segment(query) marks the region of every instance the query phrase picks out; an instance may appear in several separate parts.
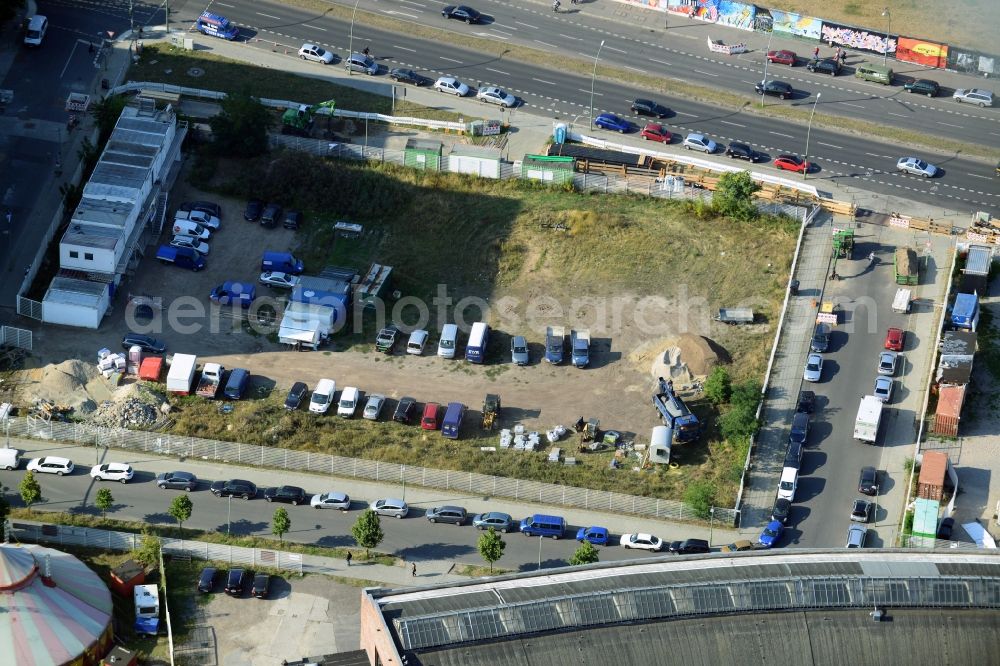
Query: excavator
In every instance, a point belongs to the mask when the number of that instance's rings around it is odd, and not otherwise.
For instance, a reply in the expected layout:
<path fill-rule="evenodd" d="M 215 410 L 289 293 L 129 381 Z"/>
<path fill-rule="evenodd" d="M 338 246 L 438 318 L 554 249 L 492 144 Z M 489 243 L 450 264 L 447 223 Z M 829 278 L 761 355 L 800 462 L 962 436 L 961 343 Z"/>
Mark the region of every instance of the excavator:
<path fill-rule="evenodd" d="M 335 100 L 331 99 L 311 106 L 303 105 L 286 110 L 282 116 L 282 133 L 287 135 L 310 136 L 315 121 L 315 117 L 320 109 L 328 109 L 330 117 L 335 107 Z"/>

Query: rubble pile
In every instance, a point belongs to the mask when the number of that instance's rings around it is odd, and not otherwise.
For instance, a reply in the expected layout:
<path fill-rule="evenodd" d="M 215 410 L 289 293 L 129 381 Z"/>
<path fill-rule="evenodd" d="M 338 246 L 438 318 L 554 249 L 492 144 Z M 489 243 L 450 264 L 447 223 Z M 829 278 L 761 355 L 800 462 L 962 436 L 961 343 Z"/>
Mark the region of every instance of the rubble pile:
<path fill-rule="evenodd" d="M 123 428 L 148 427 L 157 421 L 158 411 L 154 405 L 150 404 L 139 397 L 133 396 L 117 401 L 106 401 L 101 403 L 90 419 L 91 423 L 98 426 Z"/>

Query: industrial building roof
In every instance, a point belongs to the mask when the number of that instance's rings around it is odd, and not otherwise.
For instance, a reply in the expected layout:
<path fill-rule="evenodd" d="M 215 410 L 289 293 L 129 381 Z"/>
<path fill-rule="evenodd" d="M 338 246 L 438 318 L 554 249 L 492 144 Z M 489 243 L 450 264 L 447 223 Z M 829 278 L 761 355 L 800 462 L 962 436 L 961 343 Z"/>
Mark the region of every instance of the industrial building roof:
<path fill-rule="evenodd" d="M 988 275 L 992 260 L 993 251 L 991 246 L 970 245 L 964 272 L 984 276 Z"/>
<path fill-rule="evenodd" d="M 61 242 L 67 244 L 81 247 L 113 250 L 122 236 L 122 229 L 83 222 L 72 222 L 67 229 Z"/>
<path fill-rule="evenodd" d="M 45 303 L 60 303 L 93 307 L 97 308 L 107 287 L 107 283 L 57 276 L 52 281 L 44 298 Z"/>
<path fill-rule="evenodd" d="M 976 352 L 977 333 L 969 331 L 947 331 L 943 334 L 940 346 L 941 355 L 971 356 Z"/>
<path fill-rule="evenodd" d="M 88 222 L 114 228 L 120 230 L 124 228 L 136 205 L 131 202 L 111 201 L 83 196 L 72 217 L 73 222 Z"/>

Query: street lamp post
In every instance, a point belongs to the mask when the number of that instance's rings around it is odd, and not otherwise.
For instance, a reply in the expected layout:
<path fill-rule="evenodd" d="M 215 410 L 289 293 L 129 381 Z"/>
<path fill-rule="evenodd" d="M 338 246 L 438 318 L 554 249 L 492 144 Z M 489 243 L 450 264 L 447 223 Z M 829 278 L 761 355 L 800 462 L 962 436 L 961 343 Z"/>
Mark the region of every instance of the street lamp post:
<path fill-rule="evenodd" d="M 353 53 L 353 31 L 355 23 L 355 19 L 357 10 L 360 0 L 356 0 L 353 11 L 352 16 L 350 29 L 349 42 L 349 49 L 348 58 L 350 58 Z M 350 77 L 353 73 L 349 64 L 347 69 Z"/>
<path fill-rule="evenodd" d="M 231 514 L 232 496 L 231 493 L 228 497 L 228 502 L 227 525 L 227 536 L 230 535 L 231 523 Z"/>
<path fill-rule="evenodd" d="M 405 464 L 401 468 L 402 495 L 401 499 L 405 502 L 405 491 L 406 487 L 405 482 Z"/>
<path fill-rule="evenodd" d="M 601 50 L 605 44 L 605 40 L 601 40 L 595 59 L 592 76 L 592 80 L 590 100 L 590 129 L 593 130 L 594 124 L 594 101 L 595 89 L 596 71 Z"/>
<path fill-rule="evenodd" d="M 805 165 L 803 169 L 803 180 L 805 180 L 807 176 L 808 166 L 808 158 L 809 142 L 810 138 L 812 121 L 816 108 L 816 106 L 821 95 L 821 93 L 817 93 L 810 115 L 807 130 L 807 135 L 804 160 L 805 161 Z"/>
<path fill-rule="evenodd" d="M 767 73 L 769 62 L 768 55 L 770 51 L 771 40 L 773 37 L 774 32 L 773 27 L 769 35 L 767 46 L 765 50 L 765 61 L 764 68 L 763 83 L 766 84 L 767 78 Z M 761 100 L 761 107 L 765 107 L 765 91 L 762 85 Z"/>
<path fill-rule="evenodd" d="M 883 66 L 886 66 L 889 47 L 889 35 L 891 28 L 891 13 L 888 7 L 885 7 L 882 13 L 882 17 L 887 17 L 887 25 L 885 43 L 884 53 L 883 58 Z"/>
<path fill-rule="evenodd" d="M 539 537 L 538 565 L 537 568 L 539 571 L 541 568 L 541 560 L 542 542 L 543 538 L 541 534 Z"/>
<path fill-rule="evenodd" d="M 710 509 L 710 530 L 709 547 L 711 547 L 713 542 L 714 522 L 714 518 L 715 508 L 713 505 Z"/>

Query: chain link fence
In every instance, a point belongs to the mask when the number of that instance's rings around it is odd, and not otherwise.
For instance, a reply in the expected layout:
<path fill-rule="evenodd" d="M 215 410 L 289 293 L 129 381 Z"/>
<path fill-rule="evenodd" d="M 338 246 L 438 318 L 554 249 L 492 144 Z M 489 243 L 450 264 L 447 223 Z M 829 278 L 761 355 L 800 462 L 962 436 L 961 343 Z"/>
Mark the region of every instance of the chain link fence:
<path fill-rule="evenodd" d="M 9 421 L 9 436 L 44 440 L 74 442 L 79 444 L 133 450 L 166 456 L 218 461 L 224 463 L 303 471 L 396 484 L 408 484 L 476 494 L 486 494 L 513 500 L 604 512 L 621 513 L 663 520 L 706 522 L 691 506 L 679 501 L 637 496 L 519 479 L 336 456 L 327 454 L 127 429 L 100 427 L 82 423 L 49 421 L 28 417 L 11 417 Z M 713 521 L 721 525 L 735 525 L 737 514 L 735 509 L 715 508 Z"/>

